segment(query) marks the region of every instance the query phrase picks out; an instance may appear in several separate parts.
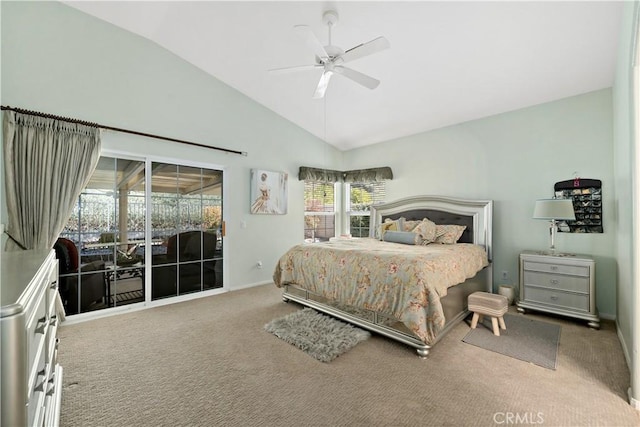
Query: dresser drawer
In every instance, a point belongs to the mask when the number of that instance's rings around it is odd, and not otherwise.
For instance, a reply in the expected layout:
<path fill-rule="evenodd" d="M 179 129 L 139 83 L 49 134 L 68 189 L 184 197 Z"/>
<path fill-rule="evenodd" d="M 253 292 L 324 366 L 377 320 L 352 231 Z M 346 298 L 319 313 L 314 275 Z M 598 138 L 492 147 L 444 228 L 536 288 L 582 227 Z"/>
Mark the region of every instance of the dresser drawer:
<path fill-rule="evenodd" d="M 59 340 L 57 337 L 57 324 L 52 324 L 49 329 L 46 340 L 46 353 L 45 358 L 47 363 L 53 365 L 56 363 L 55 356 L 57 351 Z"/>
<path fill-rule="evenodd" d="M 57 298 L 58 290 L 58 261 L 57 258 L 53 264 L 51 265 L 47 281 L 47 304 L 49 307 L 49 315 L 55 314 L 55 303 Z"/>
<path fill-rule="evenodd" d="M 48 427 L 57 427 L 59 424 L 59 407 L 61 399 L 62 387 L 62 367 L 56 364 L 49 390 L 46 395 L 44 404 L 45 408 L 45 414 L 44 425 Z"/>
<path fill-rule="evenodd" d="M 30 250 L 2 253 L 2 269 L 0 269 L 0 325 L 2 332 L 2 340 L 0 358 L 1 371 L 0 380 L 0 426 L 44 426 L 51 427 L 56 425 L 49 420 L 59 420 L 59 409 L 61 400 L 60 387 L 52 388 L 53 384 L 62 378 L 53 372 L 62 371 L 57 364 L 57 327 L 55 319 L 55 304 L 58 268 L 54 250 Z M 47 399 L 47 393 L 51 393 L 56 399 Z M 47 410 L 53 411 L 50 415 Z"/>
<path fill-rule="evenodd" d="M 589 311 L 589 294 L 576 294 L 524 285 L 524 297 L 526 301 L 530 301 L 547 305 L 552 306 L 560 307 L 571 310 L 579 310 L 587 312 Z"/>
<path fill-rule="evenodd" d="M 49 320 L 47 315 L 46 294 L 45 289 L 41 288 L 37 294 L 37 298 L 35 299 L 33 304 L 28 307 L 28 313 L 26 327 L 26 337 L 28 366 L 32 368 L 29 377 L 29 386 L 32 387 L 37 371 L 41 370 L 40 361 L 44 359 L 45 343 Z"/>
<path fill-rule="evenodd" d="M 541 287 L 569 291 L 589 293 L 590 291 L 590 285 L 589 278 L 587 277 L 565 276 L 557 274 L 552 274 L 528 271 L 524 271 L 524 285 L 535 285 Z"/>
<path fill-rule="evenodd" d="M 27 381 L 27 398 L 30 399 L 38 391 L 43 389 L 42 386 L 49 374 L 48 370 L 49 368 L 48 361 L 45 349 L 46 345 L 44 340 L 42 340 L 42 345 L 37 350 L 35 354 L 36 358 L 29 367 L 29 373 Z"/>
<path fill-rule="evenodd" d="M 550 273 L 567 275 L 571 275 L 589 277 L 590 273 L 589 266 L 555 264 L 529 261 L 524 261 L 524 271 L 533 271 Z"/>
<path fill-rule="evenodd" d="M 45 391 L 36 391 L 32 396 L 29 402 L 27 410 L 28 412 L 28 426 L 42 426 L 44 421 L 45 411 Z"/>

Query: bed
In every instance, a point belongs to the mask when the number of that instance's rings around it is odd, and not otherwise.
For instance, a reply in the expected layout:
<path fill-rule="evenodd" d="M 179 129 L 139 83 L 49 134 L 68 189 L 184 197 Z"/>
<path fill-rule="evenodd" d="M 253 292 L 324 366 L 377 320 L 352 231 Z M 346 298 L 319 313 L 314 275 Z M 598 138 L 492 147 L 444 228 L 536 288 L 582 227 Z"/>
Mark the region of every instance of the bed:
<path fill-rule="evenodd" d="M 426 358 L 434 345 L 468 314 L 467 298 L 473 291 L 492 291 L 492 200 L 468 200 L 437 196 L 415 196 L 372 207 L 369 239 L 334 238 L 329 242 L 296 245 L 281 257 L 274 271 L 274 283 L 283 289 L 283 301 L 299 303 L 413 347 L 421 358 Z M 443 244 L 417 245 L 380 241 L 380 225 L 401 218 L 405 221 L 420 221 L 425 218 L 437 224 L 465 226 L 464 231 L 456 244 Z"/>

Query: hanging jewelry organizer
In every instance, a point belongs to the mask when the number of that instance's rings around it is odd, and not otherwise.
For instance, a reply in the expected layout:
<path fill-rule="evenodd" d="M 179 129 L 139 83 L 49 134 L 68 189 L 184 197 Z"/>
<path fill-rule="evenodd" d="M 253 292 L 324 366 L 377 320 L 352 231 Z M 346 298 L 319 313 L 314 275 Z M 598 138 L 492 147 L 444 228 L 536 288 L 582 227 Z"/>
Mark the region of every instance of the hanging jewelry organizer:
<path fill-rule="evenodd" d="M 558 224 L 558 231 L 562 232 L 581 233 L 603 233 L 602 210 L 602 184 L 600 180 L 590 179 L 583 179 L 576 177 L 575 179 L 554 183 L 555 198 L 572 199 L 576 219 L 573 221 L 564 221 Z"/>

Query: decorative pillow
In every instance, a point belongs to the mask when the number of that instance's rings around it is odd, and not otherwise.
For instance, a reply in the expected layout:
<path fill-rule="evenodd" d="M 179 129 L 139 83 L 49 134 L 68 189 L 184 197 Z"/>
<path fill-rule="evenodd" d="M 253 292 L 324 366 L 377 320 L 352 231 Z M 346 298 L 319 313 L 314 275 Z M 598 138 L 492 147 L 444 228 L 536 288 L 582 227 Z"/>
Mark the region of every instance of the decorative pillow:
<path fill-rule="evenodd" d="M 455 225 L 436 225 L 436 234 L 435 243 L 448 244 L 454 244 L 459 240 L 467 226 Z"/>
<path fill-rule="evenodd" d="M 418 245 L 422 244 L 422 239 L 420 235 L 416 233 L 412 232 L 400 231 L 386 231 L 383 236 L 383 240 L 389 242 L 405 244 L 412 245 Z"/>
<path fill-rule="evenodd" d="M 380 225 L 379 236 L 382 241 L 383 238 L 385 233 L 389 231 L 402 231 L 403 229 L 402 222 L 403 222 L 401 217 L 400 219 L 396 220 L 387 219 Z"/>
<path fill-rule="evenodd" d="M 407 220 L 403 218 L 401 219 L 405 220 L 403 222 L 404 226 L 403 224 L 404 231 L 414 231 L 412 230 L 423 221 L 420 220 Z"/>
<path fill-rule="evenodd" d="M 435 223 L 426 218 L 425 217 L 412 231 L 420 235 L 422 239 L 422 244 L 426 245 L 435 241 L 436 239 L 436 231 L 437 227 Z"/>

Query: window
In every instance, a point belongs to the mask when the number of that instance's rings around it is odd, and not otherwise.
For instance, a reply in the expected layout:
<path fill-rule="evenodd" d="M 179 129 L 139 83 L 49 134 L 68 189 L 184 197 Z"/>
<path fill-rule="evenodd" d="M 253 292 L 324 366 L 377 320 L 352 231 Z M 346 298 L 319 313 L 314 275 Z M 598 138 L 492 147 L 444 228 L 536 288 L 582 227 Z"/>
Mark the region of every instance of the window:
<path fill-rule="evenodd" d="M 313 242 L 326 241 L 335 236 L 335 222 L 336 218 L 335 199 L 335 184 L 315 181 L 305 181 L 304 193 L 305 213 L 304 238 L 308 242 Z"/>
<path fill-rule="evenodd" d="M 345 184 L 345 193 L 347 197 L 345 208 L 347 216 L 349 219 L 350 234 L 354 237 L 368 237 L 370 228 L 370 212 L 371 206 L 383 202 L 385 198 L 385 181 L 380 182 L 362 183 L 349 183 Z"/>

